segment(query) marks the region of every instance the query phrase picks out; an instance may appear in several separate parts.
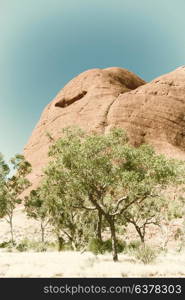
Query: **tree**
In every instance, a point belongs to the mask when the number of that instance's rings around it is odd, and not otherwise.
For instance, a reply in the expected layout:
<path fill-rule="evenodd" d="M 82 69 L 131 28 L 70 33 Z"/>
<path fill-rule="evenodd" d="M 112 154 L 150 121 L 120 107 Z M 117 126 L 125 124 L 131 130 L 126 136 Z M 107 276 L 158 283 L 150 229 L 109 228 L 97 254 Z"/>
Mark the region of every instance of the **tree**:
<path fill-rule="evenodd" d="M 184 218 L 185 218 L 185 208 L 184 185 L 182 184 L 183 185 L 179 185 L 167 190 L 164 195 L 166 199 L 168 199 L 169 200 L 165 202 L 163 208 L 162 206 L 162 211 L 160 215 L 159 216 L 159 226 L 161 230 L 162 238 L 161 248 L 165 250 L 170 239 L 171 234 L 170 229 L 170 222 L 175 219 Z M 183 175 L 183 170 L 182 173 Z"/>
<path fill-rule="evenodd" d="M 41 240 L 43 244 L 45 241 L 45 230 L 48 225 L 50 220 L 49 219 L 47 207 L 45 204 L 45 199 L 43 194 L 41 188 L 37 188 L 39 189 L 33 190 L 31 191 L 29 195 L 25 197 L 25 209 L 28 216 L 29 217 L 33 218 L 38 221 L 40 222 L 41 234 Z"/>
<path fill-rule="evenodd" d="M 1 180 L 2 184 L 2 190 L 0 198 L 1 216 L 2 217 L 4 217 L 9 224 L 10 226 L 11 238 L 11 242 L 14 243 L 13 224 L 13 215 L 16 205 L 21 203 L 20 195 L 30 184 L 30 183 L 27 178 L 26 180 L 26 176 L 31 170 L 31 165 L 25 160 L 23 155 L 16 154 L 14 158 L 11 159 L 11 162 L 15 171 L 15 175 L 11 176 L 13 177 L 8 177 L 8 175 L 10 171 L 9 167 L 1 161 L 1 171 L 4 167 L 5 173 L 3 180 Z M 2 211 L 2 207 L 4 208 Z"/>
<path fill-rule="evenodd" d="M 152 224 L 153 225 L 160 226 L 161 219 L 161 215 L 166 202 L 166 199 L 161 197 L 157 197 L 155 198 L 151 198 L 147 199 L 143 202 L 138 201 L 133 205 L 128 208 L 123 215 L 123 221 L 127 223 L 127 224 L 131 223 L 134 227 L 138 234 L 142 243 L 144 244 L 145 242 L 146 229 Z"/>
<path fill-rule="evenodd" d="M 57 177 L 54 176 L 53 172 L 51 177 L 48 173 L 48 175 L 45 179 L 40 186 L 40 190 L 44 201 L 44 206 L 47 210 L 49 221 L 53 228 L 58 240 L 58 248 L 61 252 L 65 242 L 69 243 L 74 250 L 84 248 L 88 238 L 94 233 L 94 226 L 93 221 L 92 214 L 85 212 L 82 210 L 73 209 L 68 195 L 66 186 L 65 177 L 61 172 L 60 177 L 60 181 L 57 181 Z"/>
<path fill-rule="evenodd" d="M 45 172 L 47 178 L 51 178 L 56 186 L 59 185 L 65 187 L 58 199 L 59 202 L 68 199 L 71 204 L 71 208 L 82 209 L 89 211 L 97 211 L 106 221 L 110 229 L 112 244 L 113 261 L 118 261 L 117 248 L 117 241 L 115 225 L 119 217 L 125 213 L 131 206 L 144 203 L 144 202 L 157 197 L 164 188 L 169 184 L 180 178 L 179 169 L 179 164 L 173 160 L 168 160 L 164 156 L 155 154 L 151 146 L 145 145 L 135 148 L 128 144 L 128 140 L 124 132 L 120 129 L 114 129 L 110 133 L 105 135 L 91 134 L 86 134 L 79 130 L 68 129 L 64 129 L 64 136 L 53 145 L 50 150 L 49 155 L 53 158 Z"/>
<path fill-rule="evenodd" d="M 3 158 L 3 156 L 0 152 L 0 218 L 3 218 L 5 216 L 7 207 L 7 202 L 5 201 L 6 191 L 6 185 L 7 177 L 10 171 L 9 167 L 8 166 L 5 162 Z"/>

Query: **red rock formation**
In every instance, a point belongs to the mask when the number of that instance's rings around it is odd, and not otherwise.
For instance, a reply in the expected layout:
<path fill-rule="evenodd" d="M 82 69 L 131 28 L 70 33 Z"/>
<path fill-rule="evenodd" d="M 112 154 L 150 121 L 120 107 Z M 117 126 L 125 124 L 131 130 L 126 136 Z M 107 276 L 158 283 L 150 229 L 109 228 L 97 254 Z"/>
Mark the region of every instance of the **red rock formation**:
<path fill-rule="evenodd" d="M 133 144 L 137 145 L 143 143 L 149 143 L 153 145 L 158 152 L 163 153 L 169 156 L 184 159 L 185 157 L 185 67 L 181 67 L 168 74 L 159 77 L 147 84 L 138 88 L 135 90 L 118 97 L 110 109 L 107 121 L 108 126 L 118 126 L 127 130 Z"/>
<path fill-rule="evenodd" d="M 110 128 L 117 126 L 126 129 L 133 144 L 138 145 L 144 142 L 153 144 L 157 151 L 173 157 L 185 158 L 185 67 L 182 67 L 166 75 L 160 77 L 147 84 L 137 76 L 127 70 L 119 68 L 95 69 L 84 72 L 73 79 L 61 90 L 51 103 L 48 104 L 43 113 L 39 122 L 33 132 L 24 151 L 25 158 L 30 161 L 33 167 L 33 172 L 29 175 L 34 187 L 39 182 L 42 169 L 46 164 L 48 160 L 47 154 L 49 145 L 61 136 L 62 128 L 69 126 L 77 126 L 87 131 L 107 132 Z"/>
<path fill-rule="evenodd" d="M 69 82 L 58 94 L 51 103 L 48 104 L 41 116 L 41 118 L 34 130 L 24 150 L 24 154 L 27 160 L 31 162 L 33 170 L 29 177 L 34 186 L 39 181 L 42 170 L 48 160 L 47 151 L 48 153 L 48 148 L 52 141 L 57 139 L 61 136 L 62 128 L 69 126 L 77 126 L 87 131 L 95 130 L 103 133 L 106 126 L 108 113 L 112 104 L 119 95 L 144 84 L 146 82 L 128 70 L 114 67 L 116 68 L 98 69 L 89 70 L 82 73 Z M 53 139 L 49 138 L 50 135 Z"/>

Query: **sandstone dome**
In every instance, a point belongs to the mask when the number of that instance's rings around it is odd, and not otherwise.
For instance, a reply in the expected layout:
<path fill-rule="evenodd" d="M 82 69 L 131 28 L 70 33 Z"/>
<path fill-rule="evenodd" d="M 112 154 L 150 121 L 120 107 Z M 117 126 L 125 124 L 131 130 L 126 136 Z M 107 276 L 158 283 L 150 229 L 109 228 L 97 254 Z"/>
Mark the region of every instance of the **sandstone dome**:
<path fill-rule="evenodd" d="M 83 72 L 70 81 L 45 108 L 38 123 L 33 131 L 31 136 L 24 150 L 25 158 L 32 164 L 33 172 L 28 176 L 34 188 L 40 180 L 42 172 L 48 161 L 48 149 L 52 142 L 58 139 L 62 134 L 62 129 L 69 126 L 76 126 L 88 131 L 96 131 L 100 133 L 105 133 L 113 127 L 119 127 L 125 129 L 128 133 L 131 143 L 137 146 L 142 143 L 149 143 L 153 145 L 157 151 L 172 157 L 185 159 L 185 67 L 181 67 L 165 75 L 159 77 L 148 83 L 133 73 L 125 69 L 114 67 L 103 69 L 94 69 Z M 52 138 L 48 138 L 48 133 Z"/>

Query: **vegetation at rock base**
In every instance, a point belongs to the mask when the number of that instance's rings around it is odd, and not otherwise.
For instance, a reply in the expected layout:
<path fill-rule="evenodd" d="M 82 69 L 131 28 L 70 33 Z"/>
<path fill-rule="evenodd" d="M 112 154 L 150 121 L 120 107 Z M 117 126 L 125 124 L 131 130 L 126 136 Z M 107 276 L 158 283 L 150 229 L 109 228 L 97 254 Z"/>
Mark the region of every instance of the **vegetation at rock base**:
<path fill-rule="evenodd" d="M 37 190 L 32 190 L 29 195 L 25 197 L 25 209 L 28 216 L 29 217 L 33 218 L 38 221 L 40 222 L 41 234 L 41 240 L 44 244 L 45 240 L 45 230 L 49 222 L 47 207 L 45 204 L 45 199 L 43 194 L 42 196 L 42 192 L 39 187 Z"/>
<path fill-rule="evenodd" d="M 44 172 L 43 180 L 38 188 L 25 197 L 24 205 L 27 216 L 40 222 L 41 234 L 41 251 L 47 250 L 46 241 L 46 227 L 50 227 L 58 242 L 58 250 L 70 249 L 82 251 L 90 250 L 95 253 L 103 253 L 111 251 L 113 260 L 117 261 L 119 252 L 125 251 L 134 253 L 135 257 L 144 263 L 148 263 L 155 259 L 157 253 L 146 244 L 145 237 L 151 225 L 161 226 L 162 222 L 178 217 L 184 217 L 184 200 L 183 196 L 173 203 L 165 194 L 167 189 L 183 186 L 185 176 L 185 169 L 184 162 L 166 158 L 165 156 L 156 154 L 152 147 L 145 144 L 135 147 L 130 144 L 124 131 L 120 129 L 114 129 L 105 135 L 93 133 L 86 133 L 79 129 L 66 128 L 61 138 L 51 146 L 49 151 L 50 161 Z M 12 219 L 15 205 L 20 202 L 19 195 L 30 185 L 26 177 L 31 168 L 30 164 L 24 160 L 23 156 L 17 155 L 12 161 L 16 170 L 15 175 L 8 179 L 9 168 L 1 156 L 0 165 L 0 216 L 5 217 L 10 224 L 11 230 L 11 240 L 14 241 Z M 132 224 L 140 240 L 127 245 L 124 239 L 124 233 L 128 224 Z M 24 240 L 16 246 L 18 251 L 23 251 L 29 248 L 29 242 Z"/>
<path fill-rule="evenodd" d="M 71 242 L 75 243 L 76 239 L 81 244 L 81 238 L 78 233 L 84 236 L 83 227 L 79 233 L 79 228 L 84 220 L 84 225 L 90 236 L 94 227 L 95 238 L 101 239 L 102 223 L 109 227 L 112 244 L 112 253 L 114 262 L 118 260 L 117 247 L 117 233 L 116 226 L 121 224 L 124 226 L 129 222 L 135 225 L 142 242 L 144 242 L 146 227 L 151 223 L 157 223 L 159 215 L 166 204 L 166 200 L 161 197 L 161 192 L 166 189 L 168 185 L 175 185 L 183 183 L 183 163 L 165 158 L 163 155 L 157 155 L 150 145 L 142 145 L 136 148 L 129 144 L 126 134 L 120 129 L 114 129 L 110 133 L 105 135 L 91 134 L 86 134 L 80 130 L 70 129 L 64 129 L 63 137 L 56 142 L 50 149 L 50 153 L 51 161 L 45 171 L 45 177 L 42 184 L 41 189 L 47 192 L 46 200 L 49 208 L 49 213 L 54 226 L 59 230 L 66 234 Z M 90 222 L 79 217 L 84 213 L 90 217 Z M 96 221 L 97 224 L 92 224 Z"/>
<path fill-rule="evenodd" d="M 6 219 L 10 226 L 11 238 L 11 242 L 14 243 L 13 220 L 13 216 L 16 205 L 21 203 L 20 194 L 31 185 L 27 178 L 26 180 L 26 176 L 31 171 L 31 167 L 30 163 L 26 161 L 22 155 L 18 154 L 11 159 L 11 163 L 15 172 L 15 175 L 8 177 L 10 170 L 9 166 L 5 162 L 1 154 L 0 159 L 0 217 Z"/>

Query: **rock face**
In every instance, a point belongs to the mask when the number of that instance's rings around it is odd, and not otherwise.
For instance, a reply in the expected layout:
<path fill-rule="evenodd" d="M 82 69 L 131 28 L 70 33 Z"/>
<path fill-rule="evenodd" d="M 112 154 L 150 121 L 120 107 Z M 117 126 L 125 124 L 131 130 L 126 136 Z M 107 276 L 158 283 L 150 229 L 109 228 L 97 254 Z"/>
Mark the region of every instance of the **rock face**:
<path fill-rule="evenodd" d="M 48 104 L 41 116 L 41 118 L 34 130 L 24 150 L 24 154 L 26 159 L 31 162 L 33 171 L 29 176 L 30 181 L 35 185 L 39 181 L 42 169 L 46 164 L 48 160 L 47 152 L 52 141 L 48 134 L 55 140 L 60 137 L 63 128 L 69 126 L 77 126 L 87 131 L 94 130 L 101 132 L 104 132 L 106 126 L 108 114 L 111 106 L 120 94 L 127 92 L 140 86 L 146 83 L 139 77 L 125 69 L 117 68 L 108 68 L 106 69 L 95 69 L 86 71 L 82 73 L 69 82 L 58 94 L 51 103 Z"/>
<path fill-rule="evenodd" d="M 114 126 L 118 126 L 126 129 L 133 144 L 138 145 L 142 143 L 149 143 L 153 145 L 157 152 L 163 153 L 169 156 L 184 159 L 185 157 L 185 67 L 181 67 L 170 73 L 159 77 L 149 83 L 134 90 L 118 97 L 110 109 L 107 124 Z"/>
<path fill-rule="evenodd" d="M 170 73 L 162 76 L 146 84 L 146 82 L 128 70 L 114 67 L 105 69 L 94 69 L 82 73 L 69 82 L 58 94 L 51 103 L 47 105 L 24 150 L 24 154 L 27 160 L 31 162 L 33 170 L 29 178 L 33 184 L 33 187 L 39 183 L 42 170 L 48 160 L 47 154 L 49 145 L 61 136 L 62 128 L 69 126 L 77 126 L 87 131 L 96 131 L 101 133 L 105 133 L 113 127 L 120 127 L 126 129 L 129 135 L 131 142 L 136 146 L 144 142 L 152 144 L 158 152 L 164 153 L 172 157 L 185 158 L 185 67 L 181 67 Z"/>

